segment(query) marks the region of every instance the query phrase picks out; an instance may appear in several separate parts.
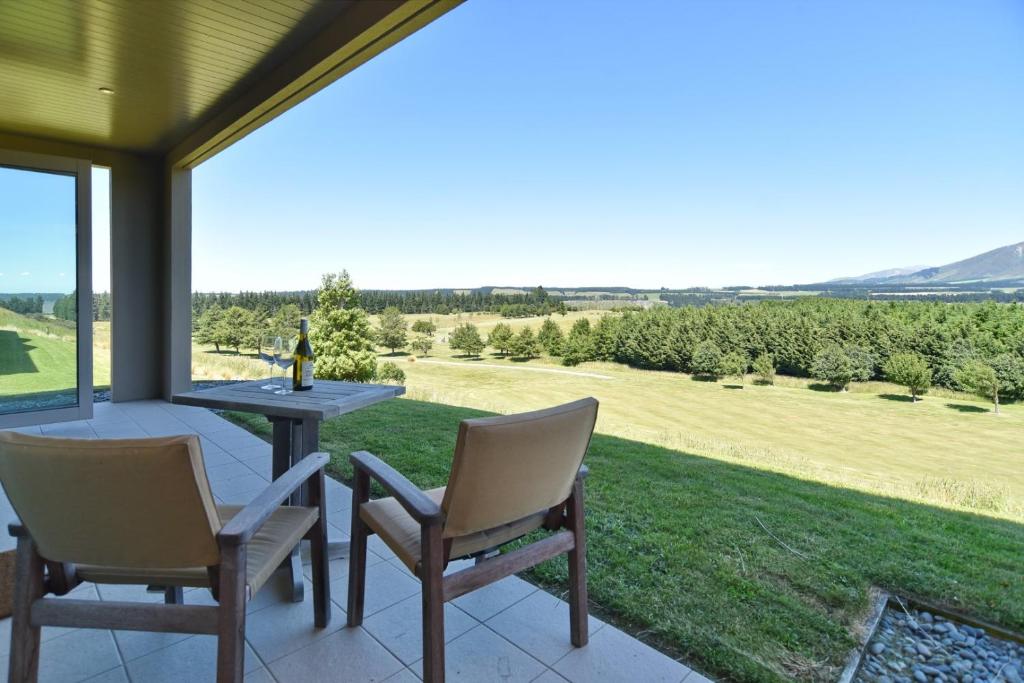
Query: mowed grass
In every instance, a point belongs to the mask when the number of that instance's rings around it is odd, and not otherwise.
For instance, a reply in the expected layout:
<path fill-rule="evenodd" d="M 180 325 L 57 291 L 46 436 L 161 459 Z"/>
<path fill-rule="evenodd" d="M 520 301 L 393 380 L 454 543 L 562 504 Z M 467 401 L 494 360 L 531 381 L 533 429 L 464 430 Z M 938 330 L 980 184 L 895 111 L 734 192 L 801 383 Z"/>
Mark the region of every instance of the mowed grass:
<path fill-rule="evenodd" d="M 591 470 L 586 493 L 590 593 L 595 611 L 667 652 L 719 678 L 748 681 L 799 680 L 832 681 L 838 676 L 867 612 L 873 586 L 968 612 L 1019 630 L 1024 628 L 1024 582 L 1020 565 L 1024 552 L 1024 528 L 1016 522 L 866 493 L 786 475 L 716 457 L 701 457 L 686 448 L 673 449 L 601 433 L 594 437 L 587 459 Z M 424 489 L 446 483 L 459 420 L 486 414 L 473 409 L 407 399 L 380 404 L 324 423 L 320 445 L 332 454 L 332 471 L 350 481 L 347 453 L 364 448 L 379 455 Z M 755 391 L 715 390 L 749 410 L 746 416 L 711 397 L 715 389 L 677 376 L 687 400 L 679 405 L 713 402 L 734 419 L 755 419 L 753 404 L 744 403 Z M 473 375 L 467 390 L 512 403 L 507 377 L 521 375 L 507 370 L 499 377 Z M 553 375 L 535 383 L 517 404 L 545 405 L 561 399 L 570 386 L 545 388 L 559 380 Z M 553 560 L 530 572 L 530 578 L 557 592 L 566 590 L 565 561 Z M 629 407 L 627 397 L 615 397 L 605 388 L 600 430 L 613 429 Z M 847 410 L 847 397 L 824 396 L 808 391 L 811 401 L 821 402 L 819 432 L 834 432 L 827 416 Z M 650 410 L 656 395 L 637 389 L 632 410 L 645 421 L 655 420 L 653 412 L 677 417 L 672 409 Z M 233 414 L 233 419 L 268 437 L 267 422 L 251 415 Z M 778 427 L 762 435 L 763 446 L 787 435 Z M 761 403 L 781 402 L 781 411 L 800 398 L 770 396 Z M 728 434 L 728 424 L 717 418 L 707 428 Z M 907 407 L 875 398 L 875 402 L 892 411 Z M 998 422 L 988 415 L 971 415 L 981 421 Z M 899 444 L 893 444 L 893 458 L 899 459 Z M 997 420 L 1008 424 L 1020 415 Z"/>
<path fill-rule="evenodd" d="M 571 369 L 536 362 L 518 363 L 491 357 L 478 362 L 447 357 L 442 349 L 437 357 L 398 363 L 406 373 L 409 397 L 441 403 L 508 413 L 543 407 L 590 395 L 602 401 L 597 430 L 602 433 L 776 471 L 807 479 L 942 505 L 978 510 L 1014 519 L 1024 519 L 1024 406 L 1005 406 L 1000 417 L 990 413 L 987 404 L 952 396 L 930 396 L 915 404 L 903 399 L 900 387 L 872 382 L 873 391 L 839 393 L 810 390 L 807 381 L 787 380 L 784 386 L 758 386 L 696 381 L 687 375 L 634 369 L 611 363 L 591 363 Z M 558 372 L 534 372 L 525 368 L 549 368 Z"/>
<path fill-rule="evenodd" d="M 38 320 L 0 308 L 0 396 L 11 396 L 73 389 L 77 382 L 76 333 L 73 325 L 59 320 Z M 96 323 L 94 333 L 94 386 L 109 386 L 110 365 L 109 358 L 109 323 Z"/>
<path fill-rule="evenodd" d="M 406 373 L 408 397 L 438 403 L 509 413 L 544 407 L 590 395 L 602 401 L 597 430 L 602 433 L 859 490 L 1024 521 L 1024 405 L 1007 405 L 999 417 L 991 413 L 988 403 L 939 389 L 916 404 L 905 400 L 903 388 L 881 382 L 855 384 L 849 393 L 812 390 L 813 382 L 779 376 L 777 386 L 757 386 L 749 378 L 741 389 L 734 383 L 701 382 L 680 373 L 639 370 L 612 363 L 592 363 L 565 369 L 554 359 L 544 358 L 523 362 L 498 356 L 489 349 L 478 359 L 465 359 L 438 341 L 426 358 L 381 353 L 380 361 L 394 361 Z M 250 355 L 215 354 L 206 347 L 193 346 L 193 376 L 198 379 L 265 378 L 268 368 Z M 457 325 L 471 320 L 485 332 L 503 319 L 495 314 L 463 314 L 459 316 L 408 315 L 408 319 L 431 318 L 438 324 L 437 340 L 443 339 Z M 581 316 L 597 320 L 604 312 L 586 311 L 551 318 L 567 329 Z M 527 324 L 538 330 L 543 317 L 506 321 L 515 327 Z"/>

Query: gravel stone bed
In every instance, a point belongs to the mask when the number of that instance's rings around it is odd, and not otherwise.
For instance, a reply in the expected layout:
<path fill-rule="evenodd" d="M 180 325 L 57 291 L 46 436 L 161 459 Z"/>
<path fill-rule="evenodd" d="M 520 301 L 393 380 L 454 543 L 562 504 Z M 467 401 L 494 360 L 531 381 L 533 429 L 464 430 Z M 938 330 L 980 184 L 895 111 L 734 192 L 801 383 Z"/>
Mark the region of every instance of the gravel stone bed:
<path fill-rule="evenodd" d="M 928 683 L 932 681 L 946 681 L 964 683 L 978 683 L 1002 681 L 1006 683 L 1024 683 L 1024 645 L 992 636 L 982 629 L 952 621 L 925 611 L 888 607 L 883 615 L 865 653 L 855 681 L 874 683 Z"/>

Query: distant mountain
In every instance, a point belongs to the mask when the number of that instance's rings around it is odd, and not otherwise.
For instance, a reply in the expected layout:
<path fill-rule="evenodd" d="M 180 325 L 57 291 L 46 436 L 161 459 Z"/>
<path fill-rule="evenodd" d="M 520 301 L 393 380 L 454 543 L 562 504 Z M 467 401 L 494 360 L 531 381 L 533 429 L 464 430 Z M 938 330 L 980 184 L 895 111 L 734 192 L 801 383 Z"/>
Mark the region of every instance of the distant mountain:
<path fill-rule="evenodd" d="M 938 267 L 929 267 L 902 273 L 888 274 L 884 271 L 855 278 L 849 278 L 835 282 L 899 285 L 967 283 L 1024 280 L 1024 241 L 1002 247 L 959 261 Z"/>
<path fill-rule="evenodd" d="M 872 281 L 876 281 L 893 277 L 908 275 L 927 269 L 930 266 L 922 265 L 913 266 L 883 270 L 852 277 L 837 278 L 829 281 L 829 283 L 844 284 Z"/>

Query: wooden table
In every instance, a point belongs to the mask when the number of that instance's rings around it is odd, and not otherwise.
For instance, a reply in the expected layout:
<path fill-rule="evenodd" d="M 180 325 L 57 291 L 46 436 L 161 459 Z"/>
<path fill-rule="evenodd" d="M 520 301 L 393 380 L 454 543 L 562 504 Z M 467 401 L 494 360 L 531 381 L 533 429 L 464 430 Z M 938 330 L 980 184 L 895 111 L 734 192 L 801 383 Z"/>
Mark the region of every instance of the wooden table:
<path fill-rule="evenodd" d="M 405 394 L 405 388 L 399 386 L 316 380 L 311 390 L 281 395 L 259 388 L 268 382 L 264 379 L 221 386 L 210 389 L 186 392 L 172 395 L 171 403 L 263 414 L 273 425 L 272 451 L 272 476 L 275 480 L 302 458 L 319 450 L 319 429 L 321 421 Z M 297 547 L 290 559 L 294 601 L 301 602 L 303 598 L 303 575 Z M 303 504 L 304 493 L 292 499 L 291 504 Z"/>

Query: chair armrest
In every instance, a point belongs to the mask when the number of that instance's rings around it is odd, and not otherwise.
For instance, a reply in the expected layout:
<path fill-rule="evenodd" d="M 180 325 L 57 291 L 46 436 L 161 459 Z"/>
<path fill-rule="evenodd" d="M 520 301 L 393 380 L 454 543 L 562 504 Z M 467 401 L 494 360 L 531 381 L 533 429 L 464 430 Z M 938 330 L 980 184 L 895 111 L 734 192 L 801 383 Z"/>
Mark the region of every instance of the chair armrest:
<path fill-rule="evenodd" d="M 589 467 L 586 465 L 581 465 L 577 475 L 582 479 L 586 479 L 589 475 Z"/>
<path fill-rule="evenodd" d="M 281 503 L 311 477 L 321 472 L 329 460 L 328 453 L 318 452 L 306 456 L 283 474 L 225 524 L 218 535 L 219 542 L 224 545 L 235 546 L 247 543 Z"/>
<path fill-rule="evenodd" d="M 441 519 L 442 513 L 440 506 L 396 470 L 369 452 L 360 451 L 350 454 L 350 460 L 355 468 L 367 474 L 382 485 L 402 506 L 417 523 L 433 522 Z"/>
<path fill-rule="evenodd" d="M 20 520 L 21 519 L 15 519 L 8 524 L 8 531 L 10 536 L 15 537 L 26 537 L 29 535 L 27 530 Z"/>

